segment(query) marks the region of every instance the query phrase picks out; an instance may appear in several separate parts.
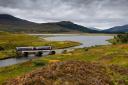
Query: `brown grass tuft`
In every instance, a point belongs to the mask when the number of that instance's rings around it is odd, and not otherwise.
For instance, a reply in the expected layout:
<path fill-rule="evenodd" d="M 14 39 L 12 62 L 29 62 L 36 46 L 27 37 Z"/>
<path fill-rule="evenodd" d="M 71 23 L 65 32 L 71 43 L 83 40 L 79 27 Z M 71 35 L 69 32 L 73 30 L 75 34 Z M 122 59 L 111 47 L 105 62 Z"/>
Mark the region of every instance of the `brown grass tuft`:
<path fill-rule="evenodd" d="M 65 62 L 59 62 L 50 64 L 44 67 L 30 73 L 20 77 L 7 81 L 2 85 L 113 85 L 111 79 L 108 74 L 106 68 L 99 64 L 94 63 L 90 63 L 81 61 L 67 61 Z"/>

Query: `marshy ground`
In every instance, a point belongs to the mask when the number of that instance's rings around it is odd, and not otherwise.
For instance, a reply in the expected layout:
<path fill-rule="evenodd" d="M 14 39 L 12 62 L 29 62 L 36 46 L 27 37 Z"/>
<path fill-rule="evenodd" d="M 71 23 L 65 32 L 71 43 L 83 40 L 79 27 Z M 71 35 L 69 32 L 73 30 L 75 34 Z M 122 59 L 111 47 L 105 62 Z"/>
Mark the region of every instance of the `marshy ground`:
<path fill-rule="evenodd" d="M 37 79 L 36 74 L 40 74 L 40 72 L 44 80 L 41 80 L 42 82 L 43 81 L 44 85 L 46 85 L 52 81 L 52 83 L 54 82 L 55 84 L 51 84 L 52 85 L 62 85 L 62 83 L 66 85 L 65 83 L 67 82 L 68 84 L 69 85 L 82 85 L 79 83 L 83 83 L 83 85 L 88 85 L 88 83 L 93 80 L 90 79 L 98 80 L 96 79 L 101 78 L 102 83 L 99 82 L 98 84 L 89 84 L 90 85 L 107 85 L 108 82 L 110 83 L 108 85 L 127 85 L 128 83 L 128 45 L 126 44 L 122 44 L 120 45 L 113 45 L 97 46 L 93 47 L 76 49 L 76 50 L 62 54 L 57 55 L 53 55 L 41 58 L 35 59 L 31 61 L 21 64 L 11 66 L 7 67 L 0 68 L 0 76 L 1 74 L 0 81 L 2 82 L 7 80 L 7 78 L 11 81 L 6 83 L 9 84 L 15 85 L 14 82 L 9 79 L 13 78 L 18 77 L 18 80 L 16 78 L 17 84 L 18 85 L 19 82 L 21 82 L 22 78 L 28 79 L 30 76 L 30 81 Z M 87 71 L 90 78 L 85 81 L 83 77 L 80 76 L 84 75 L 85 77 L 84 73 L 86 73 Z M 36 76 L 31 79 L 31 77 L 32 75 L 34 75 Z M 46 77 L 49 76 L 48 79 L 46 78 L 46 82 L 44 77 Z M 65 82 L 62 82 L 64 77 L 65 80 L 66 78 Z M 58 65 L 54 62 L 60 62 Z M 46 74 L 45 76 L 42 72 L 46 72 Z M 32 70 L 36 70 L 31 73 L 28 73 L 32 71 Z M 26 83 L 24 79 L 23 80 L 22 82 Z M 106 84 L 101 84 L 105 81 Z M 93 82 L 93 83 L 97 83 L 99 81 L 95 82 L 97 81 Z M 84 69 L 89 69 L 89 71 L 88 71 Z M 77 73 L 74 73 L 74 71 L 77 71 Z M 72 81 L 76 81 L 75 84 Z M 52 74 L 52 75 L 48 73 L 51 72 Z M 51 63 L 55 63 L 56 64 L 51 64 Z M 56 69 L 52 68 L 55 67 L 56 67 Z M 106 78 L 104 81 L 104 77 Z M 39 77 L 39 80 L 37 81 L 40 81 L 40 79 Z M 22 77 L 19 77 L 17 76 L 21 76 Z M 70 80 L 71 78 L 71 81 L 67 81 Z M 57 84 L 55 83 L 59 83 L 60 84 Z M 81 75 L 81 72 L 84 72 L 82 73 Z M 61 66 L 62 63 L 62 68 Z M 65 73 L 62 72 L 64 71 Z M 31 82 L 26 82 L 29 83 Z M 30 85 L 32 84 L 27 84 Z M 21 67 L 22 65 L 22 69 Z"/>
<path fill-rule="evenodd" d="M 65 52 L 62 54 L 51 55 L 49 56 L 43 57 L 36 59 L 23 63 L 0 68 L 0 84 L 7 85 L 63 85 L 61 84 L 66 85 L 128 85 L 128 44 L 119 44 L 115 45 L 111 45 L 95 46 L 92 47 L 75 49 L 74 51 L 69 52 Z"/>

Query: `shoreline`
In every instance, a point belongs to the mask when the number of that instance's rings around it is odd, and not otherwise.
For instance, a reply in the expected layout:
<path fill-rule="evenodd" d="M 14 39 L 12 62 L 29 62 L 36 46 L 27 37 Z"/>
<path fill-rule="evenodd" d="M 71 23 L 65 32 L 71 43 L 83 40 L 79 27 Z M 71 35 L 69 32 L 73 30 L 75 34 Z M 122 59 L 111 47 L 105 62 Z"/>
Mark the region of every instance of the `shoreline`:
<path fill-rule="evenodd" d="M 57 34 L 53 33 L 28 33 L 28 35 L 42 36 L 43 35 L 50 36 L 63 35 L 81 35 L 94 36 L 101 36 L 99 35 L 104 36 L 113 36 L 118 34 L 114 34 L 100 33 L 55 33 Z"/>

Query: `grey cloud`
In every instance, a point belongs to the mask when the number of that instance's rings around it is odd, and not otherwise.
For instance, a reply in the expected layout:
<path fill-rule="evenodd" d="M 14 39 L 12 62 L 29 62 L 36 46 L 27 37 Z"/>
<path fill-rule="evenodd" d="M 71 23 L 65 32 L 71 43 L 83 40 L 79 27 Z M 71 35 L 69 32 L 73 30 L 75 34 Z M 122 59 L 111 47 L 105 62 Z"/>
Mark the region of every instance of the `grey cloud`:
<path fill-rule="evenodd" d="M 128 24 L 128 16 L 127 18 L 128 12 L 128 0 L 0 0 L 0 13 L 6 13 L 11 14 L 18 17 L 32 21 L 39 22 L 39 23 L 44 22 L 53 22 L 65 20 L 69 20 L 82 25 L 92 27 L 106 28 L 118 25 Z"/>

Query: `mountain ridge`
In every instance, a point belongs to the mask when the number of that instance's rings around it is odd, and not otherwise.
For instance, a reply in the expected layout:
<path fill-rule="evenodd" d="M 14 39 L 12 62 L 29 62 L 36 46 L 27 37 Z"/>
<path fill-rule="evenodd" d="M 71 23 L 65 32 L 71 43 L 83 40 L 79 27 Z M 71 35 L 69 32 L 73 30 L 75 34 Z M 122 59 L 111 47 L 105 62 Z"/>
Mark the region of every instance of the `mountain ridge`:
<path fill-rule="evenodd" d="M 120 26 L 115 26 L 111 28 L 104 30 L 103 31 L 103 32 L 112 33 L 124 33 L 128 32 L 128 24 Z"/>
<path fill-rule="evenodd" d="M 11 15 L 5 14 L 0 14 L 0 30 L 2 31 L 17 32 L 34 32 L 41 33 L 46 32 L 50 33 L 48 32 L 52 33 L 71 32 L 82 32 L 97 33 L 98 31 L 90 29 L 86 27 L 79 25 L 76 24 L 70 21 L 53 22 L 47 23 L 36 23 L 22 19 L 15 17 Z"/>
<path fill-rule="evenodd" d="M 82 33 L 80 32 L 85 33 L 124 33 L 128 32 L 128 24 L 120 26 L 116 26 L 108 29 L 102 30 L 100 30 L 96 28 L 89 27 L 85 27 L 81 25 L 76 24 L 70 21 L 65 21 L 55 22 L 41 23 L 37 23 L 22 19 L 19 18 L 8 14 L 0 14 L 0 31 L 14 32 L 18 32 L 33 33 L 63 33 L 67 32 L 72 33 Z"/>

